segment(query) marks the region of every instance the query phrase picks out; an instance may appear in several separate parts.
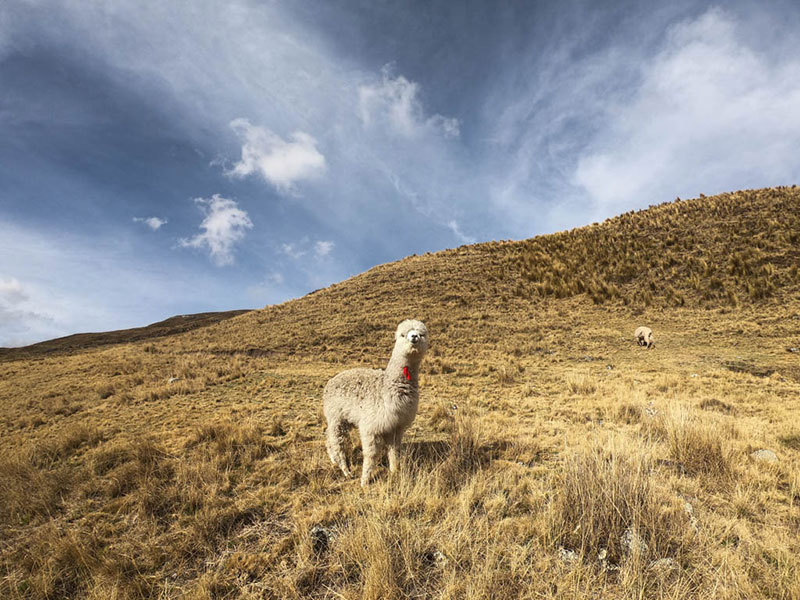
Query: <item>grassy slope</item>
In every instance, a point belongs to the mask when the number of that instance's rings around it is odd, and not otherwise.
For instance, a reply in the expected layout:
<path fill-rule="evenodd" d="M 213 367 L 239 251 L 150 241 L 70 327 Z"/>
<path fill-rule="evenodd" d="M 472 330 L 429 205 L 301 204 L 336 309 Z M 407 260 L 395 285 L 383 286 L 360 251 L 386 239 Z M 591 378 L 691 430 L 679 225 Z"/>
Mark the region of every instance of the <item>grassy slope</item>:
<path fill-rule="evenodd" d="M 481 244 L 397 261 L 293 302 L 252 312 L 179 335 L 51 356 L 0 356 L 0 443 L 4 456 L 0 468 L 0 597 L 112 597 L 470 597 L 800 597 L 800 428 L 800 357 L 785 348 L 800 346 L 800 239 L 800 189 L 781 188 L 672 203 L 569 232 L 522 241 Z M 434 345 L 423 367 L 421 411 L 409 434 L 406 470 L 390 482 L 384 469 L 368 491 L 336 474 L 325 457 L 319 396 L 326 379 L 345 366 L 380 366 L 388 356 L 396 323 L 407 316 L 424 319 Z M 639 350 L 630 337 L 638 324 L 650 324 L 659 342 L 656 351 Z M 633 526 L 648 545 L 630 555 L 620 537 Z M 775 449 L 781 462 L 765 466 L 749 457 L 750 450 Z M 320 524 L 332 533 L 327 543 L 310 532 Z M 575 563 L 560 560 L 562 546 L 580 555 Z M 649 565 L 661 557 L 676 561 L 661 570 Z M 607 569 L 596 556 L 605 549 Z"/>
<path fill-rule="evenodd" d="M 175 316 L 143 327 L 95 333 L 81 333 L 45 341 L 20 348 L 0 348 L 0 359 L 10 360 L 31 358 L 48 354 L 76 352 L 116 344 L 124 344 L 182 333 L 208 325 L 249 312 L 248 310 L 234 310 L 230 311 L 201 313 Z"/>

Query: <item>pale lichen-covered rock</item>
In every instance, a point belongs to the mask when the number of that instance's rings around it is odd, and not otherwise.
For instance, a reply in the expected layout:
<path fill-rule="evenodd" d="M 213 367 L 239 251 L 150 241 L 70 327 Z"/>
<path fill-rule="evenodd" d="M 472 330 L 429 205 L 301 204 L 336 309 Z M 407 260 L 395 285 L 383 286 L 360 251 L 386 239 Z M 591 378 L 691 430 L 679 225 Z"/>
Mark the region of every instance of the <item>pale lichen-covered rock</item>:
<path fill-rule="evenodd" d="M 647 552 L 648 546 L 644 540 L 633 527 L 628 527 L 623 533 L 621 537 L 621 543 L 628 553 L 642 555 Z"/>
<path fill-rule="evenodd" d="M 751 453 L 750 456 L 754 459 L 763 462 L 776 463 L 778 462 L 778 458 L 774 451 L 767 449 L 760 449 Z"/>

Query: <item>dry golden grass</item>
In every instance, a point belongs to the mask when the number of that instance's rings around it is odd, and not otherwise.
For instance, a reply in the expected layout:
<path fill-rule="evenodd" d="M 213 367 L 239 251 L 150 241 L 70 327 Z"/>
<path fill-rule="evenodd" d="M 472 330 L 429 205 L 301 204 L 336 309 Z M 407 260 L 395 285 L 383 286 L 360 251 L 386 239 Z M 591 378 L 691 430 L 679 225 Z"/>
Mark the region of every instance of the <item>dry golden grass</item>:
<path fill-rule="evenodd" d="M 800 358 L 785 349 L 800 346 L 800 279 L 797 271 L 800 191 L 784 187 L 664 205 L 575 231 L 519 242 L 490 243 L 404 259 L 300 299 L 186 332 L 124 343 L 124 331 L 102 338 L 2 353 L 0 364 L 0 597 L 15 599 L 90 598 L 800 598 Z M 324 449 L 320 394 L 326 379 L 344 367 L 383 365 L 391 350 L 393 328 L 405 317 L 422 317 L 431 331 L 433 347 L 423 366 L 420 412 L 408 435 L 404 467 L 391 477 L 384 465 L 366 491 L 331 467 Z M 650 352 L 635 345 L 631 332 L 642 323 L 654 328 L 659 346 Z M 762 447 L 777 452 L 779 463 L 759 463 L 749 455 Z M 350 452 L 361 465 L 356 436 Z"/>

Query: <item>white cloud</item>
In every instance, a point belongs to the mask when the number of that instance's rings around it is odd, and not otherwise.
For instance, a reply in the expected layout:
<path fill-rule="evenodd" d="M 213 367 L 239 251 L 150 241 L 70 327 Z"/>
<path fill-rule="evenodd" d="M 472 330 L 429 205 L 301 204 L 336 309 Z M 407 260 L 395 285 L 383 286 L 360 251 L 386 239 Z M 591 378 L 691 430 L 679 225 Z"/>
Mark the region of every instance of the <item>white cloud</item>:
<path fill-rule="evenodd" d="M 318 240 L 312 243 L 306 236 L 299 241 L 292 243 L 285 243 L 281 245 L 281 252 L 291 258 L 296 260 L 305 256 L 312 251 L 315 258 L 319 259 L 329 255 L 335 246 L 334 242 L 328 241 Z"/>
<path fill-rule="evenodd" d="M 246 119 L 241 118 L 233 120 L 230 125 L 243 142 L 240 159 L 227 174 L 237 177 L 243 177 L 253 174 L 258 174 L 282 192 L 290 192 L 294 183 L 307 179 L 313 179 L 322 175 L 326 169 L 326 159 L 316 148 L 317 141 L 309 134 L 299 131 L 293 133 L 290 137 L 291 141 L 286 141 L 267 128 L 253 125 Z"/>
<path fill-rule="evenodd" d="M 29 299 L 29 296 L 17 279 L 12 277 L 8 279 L 0 278 L 0 302 L 4 302 L 9 305 L 15 305 Z"/>
<path fill-rule="evenodd" d="M 151 244 L 131 242 L 119 228 L 93 237 L 83 237 L 62 228 L 33 230 L 20 223 L 0 220 L 0 277 L 5 293 L 0 294 L 0 346 L 19 346 L 80 332 L 113 330 L 141 326 L 178 314 L 242 308 L 241 304 L 231 305 L 231 297 L 241 297 L 244 287 L 228 281 L 220 286 L 219 275 L 204 269 L 191 268 L 176 254 L 165 255 Z M 271 302 L 282 301 L 283 297 L 271 296 Z"/>
<path fill-rule="evenodd" d="M 465 235 L 461 230 L 458 224 L 455 220 L 450 220 L 447 224 L 448 227 L 456 236 L 463 244 L 474 244 L 477 240 L 473 237 Z"/>
<path fill-rule="evenodd" d="M 392 131 L 406 137 L 416 137 L 427 132 L 436 132 L 448 137 L 458 137 L 460 133 L 459 120 L 436 114 L 430 117 L 426 117 L 421 103 L 418 97 L 419 85 L 400 75 L 392 77 L 392 65 L 385 65 L 381 72 L 382 78 L 380 83 L 359 86 L 359 112 L 363 126 L 369 127 L 375 124 L 384 124 Z"/>
<path fill-rule="evenodd" d="M 158 230 L 162 226 L 169 222 L 165 219 L 161 219 L 157 217 L 150 217 L 146 218 L 134 217 L 133 220 L 135 222 L 143 223 L 149 227 L 154 231 Z"/>
<path fill-rule="evenodd" d="M 17 278 L 0 278 L 0 346 L 21 346 L 36 338 L 38 334 L 52 329 L 53 319 L 48 315 L 37 311 L 36 304 L 31 301 L 31 291 L 27 286 L 23 286 Z"/>
<path fill-rule="evenodd" d="M 36 294 L 29 285 L 23 285 L 17 278 L 0 278 L 0 346 L 12 347 L 24 345 L 41 337 L 47 337 L 49 332 L 54 329 L 54 320 L 43 308 Z"/>
<path fill-rule="evenodd" d="M 294 259 L 299 259 L 307 253 L 307 249 L 301 249 L 299 243 L 284 243 L 281 247 L 282 252 L 288 256 Z M 304 239 L 304 243 L 307 243 L 308 239 Z"/>
<path fill-rule="evenodd" d="M 317 258 L 321 258 L 329 255 L 335 246 L 334 242 L 330 241 L 317 241 L 314 245 L 314 251 Z"/>
<path fill-rule="evenodd" d="M 205 231 L 188 240 L 184 239 L 180 241 L 182 247 L 207 248 L 213 261 L 220 266 L 228 265 L 234 263 L 233 246 L 244 238 L 246 230 L 254 227 L 246 211 L 239 208 L 234 200 L 221 197 L 218 193 L 208 199 L 196 198 L 195 202 L 199 205 L 206 215 L 199 227 Z"/>
<path fill-rule="evenodd" d="M 745 26 L 720 9 L 711 9 L 695 20 L 684 22 L 670 29 L 661 50 L 642 67 L 641 82 L 629 99 L 608 108 L 610 118 L 578 160 L 573 181 L 584 189 L 602 212 L 613 212 L 674 198 L 744 188 L 795 182 L 800 173 L 796 150 L 800 145 L 800 61 L 793 56 L 769 57 L 753 48 L 739 29 Z"/>
<path fill-rule="evenodd" d="M 36 341 L 63 335 L 63 331 L 59 331 L 55 328 L 56 334 L 52 333 L 55 324 L 53 318 L 47 315 L 27 310 L 16 310 L 0 304 L 0 347 L 15 347 L 27 345 Z"/>

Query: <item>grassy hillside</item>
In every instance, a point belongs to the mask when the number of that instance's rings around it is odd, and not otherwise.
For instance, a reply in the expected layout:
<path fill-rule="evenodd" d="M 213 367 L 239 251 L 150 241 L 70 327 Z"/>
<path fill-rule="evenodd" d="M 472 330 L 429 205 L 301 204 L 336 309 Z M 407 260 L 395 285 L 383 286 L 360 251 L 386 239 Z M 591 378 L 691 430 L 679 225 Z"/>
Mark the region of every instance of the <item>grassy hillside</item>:
<path fill-rule="evenodd" d="M 60 352 L 17 351 L 0 356 L 0 597 L 19 598 L 543 598 L 800 598 L 800 354 L 790 350 L 800 346 L 800 189 L 780 187 L 665 204 L 580 229 L 518 242 L 494 242 L 406 258 L 299 299 L 178 334 Z M 423 319 L 431 332 L 432 349 L 423 364 L 420 414 L 409 432 L 404 469 L 390 480 L 384 467 L 366 491 L 334 470 L 325 455 L 320 397 L 325 380 L 345 367 L 383 365 L 391 350 L 394 326 L 408 316 Z M 631 332 L 642 323 L 654 328 L 658 347 L 648 352 L 634 345 Z M 756 449 L 772 449 L 779 461 L 762 463 L 750 455 Z M 353 456 L 358 472 L 361 454 L 354 443 Z"/>
<path fill-rule="evenodd" d="M 11 359 L 30 358 L 36 356 L 53 353 L 65 353 L 91 349 L 97 347 L 118 344 L 123 344 L 181 333 L 205 326 L 249 312 L 248 310 L 233 310 L 229 311 L 201 313 L 175 316 L 146 326 L 128 329 L 94 333 L 81 333 L 45 341 L 27 346 L 23 348 L 0 348 L 0 357 Z"/>

